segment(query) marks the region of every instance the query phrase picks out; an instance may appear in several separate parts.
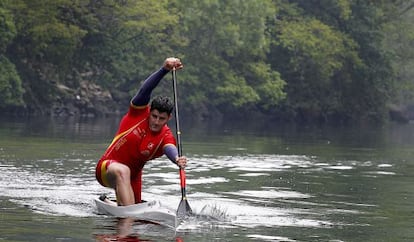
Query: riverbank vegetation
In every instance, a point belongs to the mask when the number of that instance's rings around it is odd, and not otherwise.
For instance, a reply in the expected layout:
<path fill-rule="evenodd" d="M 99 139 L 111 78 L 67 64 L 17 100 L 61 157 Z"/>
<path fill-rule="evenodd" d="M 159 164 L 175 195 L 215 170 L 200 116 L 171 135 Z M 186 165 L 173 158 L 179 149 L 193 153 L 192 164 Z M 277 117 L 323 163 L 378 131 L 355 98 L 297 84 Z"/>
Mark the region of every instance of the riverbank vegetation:
<path fill-rule="evenodd" d="M 125 111 L 130 98 L 149 74 L 160 66 L 165 57 L 176 56 L 183 60 L 186 68 L 178 73 L 180 104 L 183 115 L 191 115 L 198 119 L 226 117 L 263 116 L 274 120 L 323 123 L 386 122 L 390 116 L 403 122 L 411 118 L 409 108 L 414 102 L 413 92 L 414 42 L 414 1 L 391 0 L 375 1 L 333 0 L 233 0 L 229 1 L 207 0 L 139 0 L 132 1 L 116 0 L 3 0 L 0 4 L 0 107 L 2 113 L 22 115 L 106 115 Z M 156 93 L 171 93 L 171 83 L 164 81 Z"/>

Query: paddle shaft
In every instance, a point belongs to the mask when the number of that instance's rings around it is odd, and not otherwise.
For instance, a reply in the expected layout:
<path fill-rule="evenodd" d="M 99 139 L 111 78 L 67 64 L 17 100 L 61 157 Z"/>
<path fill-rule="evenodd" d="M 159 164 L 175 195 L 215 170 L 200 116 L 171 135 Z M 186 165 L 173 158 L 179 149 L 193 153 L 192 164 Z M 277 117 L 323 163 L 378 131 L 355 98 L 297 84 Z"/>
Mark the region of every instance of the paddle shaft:
<path fill-rule="evenodd" d="M 176 75 L 176 71 L 174 67 L 172 71 L 173 84 L 174 100 L 175 118 L 177 142 L 178 155 L 181 156 L 183 156 L 182 155 L 181 134 L 179 120 L 178 100 L 177 87 Z"/>
<path fill-rule="evenodd" d="M 186 177 L 184 169 L 180 168 L 180 182 L 181 188 L 182 200 L 186 200 Z"/>
<path fill-rule="evenodd" d="M 172 71 L 173 85 L 175 112 L 175 118 L 177 142 L 178 155 L 181 157 L 182 155 L 181 133 L 180 128 L 179 118 L 178 101 L 177 81 L 176 80 L 176 71 L 174 67 Z M 186 178 L 184 168 L 183 170 L 180 166 L 180 183 L 181 187 L 182 199 L 186 199 L 186 188 L 185 190 L 186 184 Z"/>
<path fill-rule="evenodd" d="M 180 177 L 180 181 L 182 197 L 177 210 L 177 217 L 181 218 L 181 219 L 192 214 L 192 210 L 187 200 L 186 195 L 186 178 L 184 169 L 181 166 L 179 170 Z M 182 155 L 181 134 L 179 120 L 178 104 L 177 85 L 176 76 L 176 72 L 175 67 L 172 71 L 173 84 L 174 98 L 175 110 L 176 130 L 178 154 L 180 158 Z"/>

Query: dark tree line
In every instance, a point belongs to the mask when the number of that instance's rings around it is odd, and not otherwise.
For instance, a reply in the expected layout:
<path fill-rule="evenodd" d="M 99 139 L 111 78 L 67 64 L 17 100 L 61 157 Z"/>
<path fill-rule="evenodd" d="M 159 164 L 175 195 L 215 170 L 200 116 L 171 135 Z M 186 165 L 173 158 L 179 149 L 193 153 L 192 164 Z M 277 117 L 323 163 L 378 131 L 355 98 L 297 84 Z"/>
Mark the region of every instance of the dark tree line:
<path fill-rule="evenodd" d="M 236 0 L 227 1 L 207 0 L 194 1 L 190 0 L 137 1 L 112 0 L 2 0 L 0 4 L 0 109 L 4 112 L 31 114 L 55 114 L 70 107 L 75 114 L 99 114 L 122 109 L 144 78 L 159 66 L 166 56 L 179 56 L 185 64 L 185 70 L 179 73 L 182 112 L 200 117 L 233 116 L 238 117 L 242 114 L 262 114 L 271 118 L 291 121 L 344 123 L 366 121 L 383 122 L 387 120 L 390 107 L 412 104 L 413 98 L 413 49 L 414 29 L 412 25 L 414 1 L 386 0 L 379 1 L 361 0 Z M 157 92 L 171 92 L 170 83 L 164 82 Z"/>

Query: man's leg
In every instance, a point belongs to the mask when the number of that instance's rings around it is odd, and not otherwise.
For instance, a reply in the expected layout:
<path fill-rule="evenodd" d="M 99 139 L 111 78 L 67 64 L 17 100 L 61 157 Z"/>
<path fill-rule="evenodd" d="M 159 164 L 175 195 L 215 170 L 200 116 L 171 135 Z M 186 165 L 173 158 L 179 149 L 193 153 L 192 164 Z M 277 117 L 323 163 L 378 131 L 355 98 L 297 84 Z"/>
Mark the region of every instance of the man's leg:
<path fill-rule="evenodd" d="M 132 177 L 131 181 L 131 185 L 135 198 L 135 203 L 140 203 L 142 202 L 141 198 L 142 180 L 142 170 L 138 172 L 135 177 Z"/>
<path fill-rule="evenodd" d="M 131 186 L 131 172 L 128 166 L 121 163 L 116 162 L 112 162 L 107 168 L 107 175 L 108 181 L 111 187 L 115 189 L 115 191 L 117 198 L 118 205 L 123 206 L 131 205 L 135 204 L 134 193 Z"/>

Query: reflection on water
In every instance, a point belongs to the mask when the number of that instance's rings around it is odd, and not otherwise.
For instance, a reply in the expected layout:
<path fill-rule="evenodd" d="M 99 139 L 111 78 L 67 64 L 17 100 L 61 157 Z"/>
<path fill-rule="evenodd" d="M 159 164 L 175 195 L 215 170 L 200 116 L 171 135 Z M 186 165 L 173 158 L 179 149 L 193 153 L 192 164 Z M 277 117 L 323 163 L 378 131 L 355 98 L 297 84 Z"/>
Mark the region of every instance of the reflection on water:
<path fill-rule="evenodd" d="M 264 132 L 242 129 L 234 125 L 230 127 L 217 126 L 212 134 L 209 127 L 184 127 L 183 144 L 184 150 L 190 161 L 187 171 L 187 192 L 188 200 L 196 216 L 184 222 L 174 231 L 149 224 L 144 224 L 134 220 L 112 218 L 97 214 L 93 199 L 103 193 L 109 193 L 113 191 L 102 187 L 94 180 L 94 164 L 105 149 L 116 127 L 117 120 L 104 119 L 98 120 L 69 122 L 64 120 L 19 122 L 2 121 L 0 128 L 0 212 L 0 240 L 26 240 L 33 237 L 43 241 L 69 239 L 80 241 L 117 239 L 127 241 L 193 241 L 220 240 L 243 241 L 250 240 L 273 241 L 359 241 L 408 240 L 414 238 L 412 204 L 414 200 L 412 189 L 414 167 L 412 146 L 414 139 L 411 126 L 368 129 L 319 129 L 282 127 Z M 180 201 L 179 175 L 176 168 L 164 158 L 147 163 L 144 174 L 144 200 L 161 200 L 169 206 L 177 208 Z M 37 228 L 46 225 L 49 229 L 42 232 Z"/>
<path fill-rule="evenodd" d="M 172 230 L 169 234 L 164 232 L 164 228 L 159 228 L 161 227 L 156 225 L 150 224 L 146 224 L 133 218 L 108 218 L 107 220 L 111 221 L 111 223 L 107 223 L 106 227 L 98 227 L 94 228 L 101 233 L 99 234 L 94 234 L 95 240 L 104 242 L 111 241 L 127 241 L 131 242 L 146 241 L 154 241 L 146 238 L 150 233 L 151 237 L 171 238 L 169 239 L 174 238 L 175 234 Z M 140 235 L 140 231 L 145 231 L 144 235 Z"/>
<path fill-rule="evenodd" d="M 121 219 L 117 219 L 115 226 L 116 230 L 112 233 L 104 234 L 98 234 L 94 235 L 96 241 L 143 241 L 139 239 L 138 235 L 134 235 L 135 233 L 133 229 L 134 222 L 134 218 L 119 218 Z M 112 223 L 111 226 L 113 226 Z"/>

